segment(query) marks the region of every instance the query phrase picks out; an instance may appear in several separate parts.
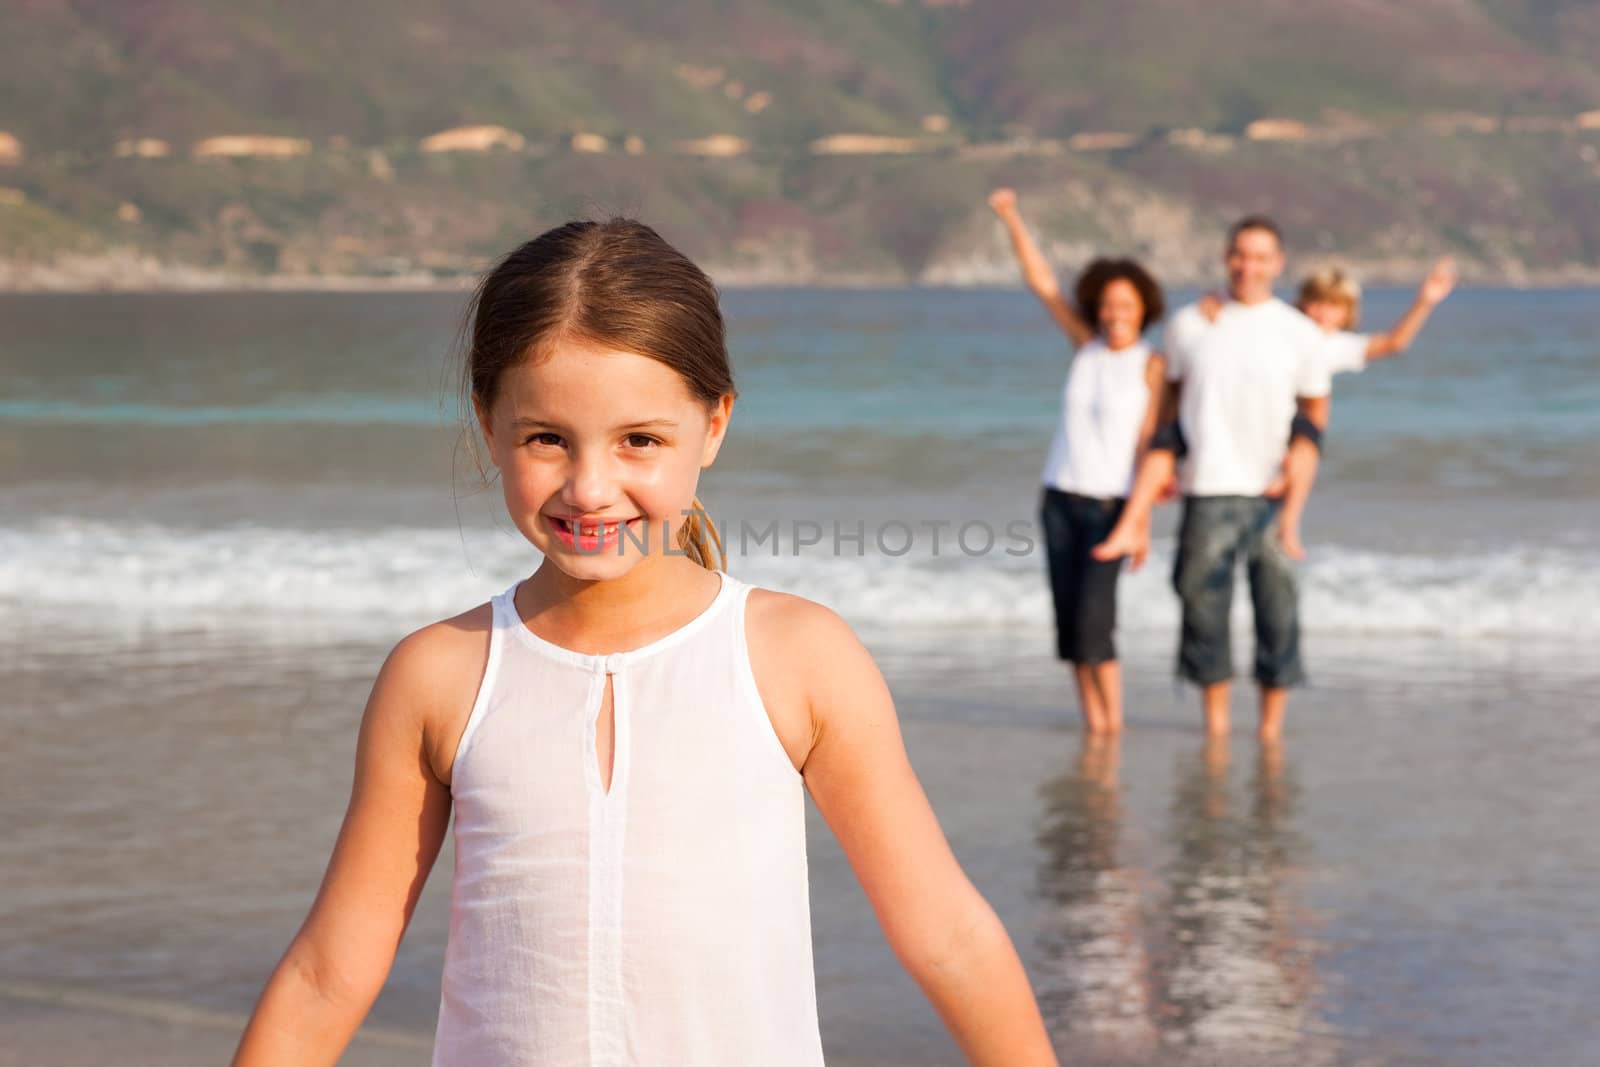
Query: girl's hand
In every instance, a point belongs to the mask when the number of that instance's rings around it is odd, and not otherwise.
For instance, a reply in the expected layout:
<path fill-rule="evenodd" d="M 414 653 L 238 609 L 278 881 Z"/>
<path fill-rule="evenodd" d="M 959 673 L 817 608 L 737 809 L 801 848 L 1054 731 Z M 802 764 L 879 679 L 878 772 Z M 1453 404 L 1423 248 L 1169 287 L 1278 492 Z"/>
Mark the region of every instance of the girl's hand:
<path fill-rule="evenodd" d="M 1436 263 L 1422 284 L 1419 290 L 1419 299 L 1430 305 L 1436 305 L 1441 302 L 1452 292 L 1457 280 L 1457 273 L 1453 260 L 1445 256 Z"/>
<path fill-rule="evenodd" d="M 1015 211 L 1017 207 L 1017 195 L 1014 190 L 1008 187 L 1002 187 L 994 190 L 988 197 L 989 206 L 1000 216 L 1004 216 Z"/>

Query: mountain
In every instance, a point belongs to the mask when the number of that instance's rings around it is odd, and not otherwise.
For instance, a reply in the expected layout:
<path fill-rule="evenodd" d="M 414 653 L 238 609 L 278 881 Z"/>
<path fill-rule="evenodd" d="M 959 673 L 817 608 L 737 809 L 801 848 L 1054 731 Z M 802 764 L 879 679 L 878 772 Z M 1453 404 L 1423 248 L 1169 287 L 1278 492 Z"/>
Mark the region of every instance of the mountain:
<path fill-rule="evenodd" d="M 1586 0 L 1423 0 L 1310 4 L 1285 0 L 1131 0 L 1118 4 L 1002 0 L 678 0 L 665 4 L 611 0 L 348 0 L 336 5 L 230 0 L 10 0 L 0 16 L 0 285 L 208 284 L 278 278 L 311 285 L 383 277 L 412 282 L 464 277 L 529 233 L 573 214 L 639 213 L 731 282 L 1012 282 L 1016 272 L 982 201 L 993 184 L 1014 184 L 1053 255 L 1066 267 L 1099 250 L 1138 253 L 1173 281 L 1210 275 L 1222 226 L 1244 210 L 1276 214 L 1303 261 L 1336 255 L 1376 280 L 1410 278 L 1437 251 L 1455 252 L 1472 278 L 1503 281 L 1600 281 L 1600 6 Z"/>

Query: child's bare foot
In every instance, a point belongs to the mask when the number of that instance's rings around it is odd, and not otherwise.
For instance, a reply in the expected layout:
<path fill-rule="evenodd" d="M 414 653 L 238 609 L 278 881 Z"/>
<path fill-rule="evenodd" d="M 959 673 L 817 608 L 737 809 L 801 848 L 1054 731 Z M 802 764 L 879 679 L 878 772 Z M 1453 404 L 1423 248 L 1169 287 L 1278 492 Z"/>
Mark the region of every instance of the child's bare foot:
<path fill-rule="evenodd" d="M 1092 549 L 1092 556 L 1099 561 L 1112 561 L 1127 557 L 1130 571 L 1137 571 L 1143 564 L 1149 553 L 1149 531 L 1146 525 L 1119 522 L 1104 541 Z"/>

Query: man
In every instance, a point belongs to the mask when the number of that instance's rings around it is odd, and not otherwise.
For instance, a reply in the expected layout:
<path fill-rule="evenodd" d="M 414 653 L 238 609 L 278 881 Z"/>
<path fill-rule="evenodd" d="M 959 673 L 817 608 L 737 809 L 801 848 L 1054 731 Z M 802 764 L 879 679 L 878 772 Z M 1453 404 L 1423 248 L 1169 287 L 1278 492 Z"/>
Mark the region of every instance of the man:
<path fill-rule="evenodd" d="M 1178 672 L 1202 687 L 1206 731 L 1214 736 L 1228 733 L 1232 664 L 1229 623 L 1236 563 L 1242 556 L 1248 571 L 1256 635 L 1254 675 L 1260 687 L 1259 738 L 1271 742 L 1280 738 L 1289 687 L 1303 682 L 1295 575 L 1277 528 L 1284 461 L 1292 436 L 1317 446 L 1327 419 L 1330 378 L 1324 359 L 1325 336 L 1310 319 L 1273 295 L 1273 284 L 1285 268 L 1280 233 L 1270 219 L 1250 216 L 1232 227 L 1225 259 L 1230 300 L 1211 323 L 1196 304 L 1184 308 L 1173 319 L 1167 334 L 1167 413 L 1177 414 L 1147 452 L 1120 522 L 1094 554 L 1103 560 L 1129 556 L 1136 568 L 1148 552 L 1150 511 L 1175 470 L 1179 452 L 1185 456 L 1179 484 L 1186 498 L 1173 581 L 1183 606 Z M 1305 493 L 1309 486 L 1290 485 L 1290 492 Z"/>

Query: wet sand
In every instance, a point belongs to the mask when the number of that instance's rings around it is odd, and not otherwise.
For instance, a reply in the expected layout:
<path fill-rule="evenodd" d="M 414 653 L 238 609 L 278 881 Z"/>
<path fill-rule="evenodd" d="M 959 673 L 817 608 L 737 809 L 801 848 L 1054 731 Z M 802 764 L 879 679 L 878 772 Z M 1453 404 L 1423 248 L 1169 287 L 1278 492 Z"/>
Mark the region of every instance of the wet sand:
<path fill-rule="evenodd" d="M 1035 633 L 866 632 L 898 696 L 912 757 L 962 863 L 1008 924 L 1067 1063 L 1532 1064 L 1593 1062 L 1600 1051 L 1590 1023 L 1600 947 L 1591 901 L 1600 852 L 1590 828 L 1600 795 L 1591 771 L 1600 747 L 1594 672 L 1578 649 L 1434 641 L 1311 643 L 1315 687 L 1295 699 L 1285 746 L 1263 753 L 1251 736 L 1247 686 L 1236 695 L 1235 734 L 1223 749 L 1200 739 L 1193 698 L 1168 680 L 1164 634 L 1128 634 L 1129 732 L 1119 746 L 1087 745 L 1078 733 L 1063 676 Z M 37 625 L 4 639 L 0 691 L 6 693 L 9 834 L 0 845 L 0 1063 L 183 1065 L 224 1062 L 260 985 L 308 907 L 343 810 L 356 717 L 384 648 L 376 642 L 261 642 L 222 634 L 136 633 Z M 831 1065 L 959 1064 L 934 1013 L 888 953 L 864 898 L 824 826 L 813 818 L 811 862 L 819 1005 Z M 450 857 L 446 849 L 369 1026 L 343 1063 L 426 1064 L 443 951 Z"/>

